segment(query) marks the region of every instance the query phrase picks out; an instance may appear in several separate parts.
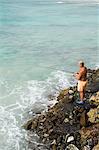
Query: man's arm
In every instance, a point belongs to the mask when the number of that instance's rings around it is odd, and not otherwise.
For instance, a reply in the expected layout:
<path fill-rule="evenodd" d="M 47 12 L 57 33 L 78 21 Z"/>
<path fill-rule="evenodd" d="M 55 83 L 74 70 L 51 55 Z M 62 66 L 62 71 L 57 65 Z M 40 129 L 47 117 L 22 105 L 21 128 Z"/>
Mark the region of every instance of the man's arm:
<path fill-rule="evenodd" d="M 75 74 L 76 79 L 79 80 L 81 78 L 83 71 L 81 69 L 79 72 Z"/>

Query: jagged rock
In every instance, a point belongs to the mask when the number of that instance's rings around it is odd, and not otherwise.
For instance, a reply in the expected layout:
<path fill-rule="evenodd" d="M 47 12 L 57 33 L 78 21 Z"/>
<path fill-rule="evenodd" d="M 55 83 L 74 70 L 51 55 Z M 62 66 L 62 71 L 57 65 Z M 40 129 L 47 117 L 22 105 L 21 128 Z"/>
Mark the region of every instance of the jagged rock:
<path fill-rule="evenodd" d="M 99 150 L 99 143 L 95 146 L 94 147 L 92 150 Z"/>
<path fill-rule="evenodd" d="M 44 133 L 44 136 L 45 138 L 49 136 L 49 134 Z"/>
<path fill-rule="evenodd" d="M 66 150 L 79 150 L 75 145 L 71 144 L 69 144 L 66 148 Z"/>
<path fill-rule="evenodd" d="M 98 143 L 99 131 L 99 124 L 97 123 L 99 118 L 99 105 L 98 101 L 99 96 L 99 92 L 95 93 L 94 94 L 92 98 L 92 93 L 86 92 L 86 101 L 83 106 L 79 106 L 74 102 L 72 102 L 78 98 L 78 96 L 77 87 L 71 87 L 71 88 L 63 90 L 62 90 L 57 98 L 58 102 L 52 107 L 49 108 L 47 112 L 44 112 L 29 121 L 26 126 L 26 129 L 30 130 L 33 129 L 32 131 L 36 131 L 36 132 L 40 137 L 41 141 L 46 145 L 48 144 L 49 145 L 48 149 L 50 148 L 53 150 L 80 150 L 87 150 L 88 146 L 92 148 L 94 146 Z M 95 71 L 90 71 L 88 82 L 89 82 L 87 88 L 91 88 L 92 92 L 95 91 L 95 87 L 97 89 L 98 86 L 92 87 L 97 81 L 98 84 L 99 74 L 99 70 L 98 72 L 94 70 Z M 93 125 L 92 127 L 92 123 L 96 123 Z M 92 106 L 95 104 L 95 107 Z M 83 127 L 82 129 L 80 128 Z"/>
<path fill-rule="evenodd" d="M 53 145 L 52 146 L 52 150 L 57 150 L 57 148 L 55 144 Z"/>
<path fill-rule="evenodd" d="M 90 127 L 84 128 L 84 126 L 81 130 L 80 129 L 81 139 L 87 139 L 94 136 L 94 134 L 98 136 L 99 132 L 99 124 L 96 124 Z"/>
<path fill-rule="evenodd" d="M 72 142 L 70 141 L 74 141 L 74 137 L 73 136 L 69 136 L 67 139 L 67 143 Z"/>
<path fill-rule="evenodd" d="M 43 123 L 44 121 L 45 123 L 46 118 L 42 119 L 39 121 Z"/>
<path fill-rule="evenodd" d="M 69 89 L 66 89 L 62 90 L 57 98 L 57 100 L 60 100 L 64 98 L 68 93 Z"/>
<path fill-rule="evenodd" d="M 73 90 L 69 90 L 68 93 L 70 94 L 74 94 L 74 91 Z"/>
<path fill-rule="evenodd" d="M 83 150 L 91 150 L 90 146 L 89 145 L 85 145 L 87 146 L 84 146 Z"/>
<path fill-rule="evenodd" d="M 96 96 L 93 95 L 93 97 L 92 95 L 89 101 L 95 101 L 96 100 Z"/>
<path fill-rule="evenodd" d="M 50 129 L 48 132 L 48 134 L 51 134 L 53 131 L 53 129 Z"/>
<path fill-rule="evenodd" d="M 60 145 L 61 145 L 63 138 L 62 134 L 61 137 L 60 135 L 57 139 L 57 144 Z"/>
<path fill-rule="evenodd" d="M 95 93 L 95 92 L 99 91 L 99 82 L 94 82 L 90 84 L 89 84 L 86 90 L 91 93 Z"/>
<path fill-rule="evenodd" d="M 54 145 L 55 144 L 56 146 L 56 141 L 55 138 L 51 144 L 52 145 Z"/>
<path fill-rule="evenodd" d="M 32 123 L 33 120 L 29 120 L 27 123 L 22 126 L 23 128 L 27 130 L 31 129 Z"/>
<path fill-rule="evenodd" d="M 92 140 L 91 138 L 87 140 L 87 144 L 90 148 L 91 150 L 94 145 L 93 140 L 93 138 Z"/>
<path fill-rule="evenodd" d="M 86 110 L 85 110 L 81 113 L 80 120 L 80 125 L 85 127 L 87 123 L 86 116 Z"/>
<path fill-rule="evenodd" d="M 71 119 L 73 119 L 73 114 L 74 113 L 70 112 L 69 117 Z"/>
<path fill-rule="evenodd" d="M 28 121 L 23 127 L 24 129 L 28 130 L 32 129 L 36 129 L 37 125 L 37 121 L 36 120 L 32 120 L 32 119 Z"/>
<path fill-rule="evenodd" d="M 99 121 L 99 105 L 97 108 L 91 109 L 90 110 L 87 114 L 89 118 L 87 119 L 92 123 L 98 123 Z"/>
<path fill-rule="evenodd" d="M 39 126 L 39 129 L 43 129 L 44 127 L 43 126 Z"/>
<path fill-rule="evenodd" d="M 70 95 L 69 98 L 71 101 L 73 100 L 74 96 L 72 95 Z"/>
<path fill-rule="evenodd" d="M 74 96 L 73 95 L 69 95 L 63 98 L 65 99 L 62 99 L 62 102 L 66 103 L 70 103 L 74 100 Z"/>
<path fill-rule="evenodd" d="M 88 84 L 86 90 L 89 92 L 94 93 L 98 91 L 99 91 L 99 69 L 96 70 L 91 72 L 92 73 L 91 77 L 88 78 Z"/>
<path fill-rule="evenodd" d="M 94 95 L 92 95 L 89 101 L 97 105 L 99 105 L 99 91 Z"/>
<path fill-rule="evenodd" d="M 64 120 L 65 123 L 69 122 L 69 120 L 70 119 L 66 118 Z"/>
<path fill-rule="evenodd" d="M 87 145 L 92 147 L 98 143 L 99 131 L 99 124 L 94 124 L 96 125 L 91 126 L 93 127 L 83 128 L 80 130 L 81 138 L 80 143 L 81 141 L 82 148 L 85 148 L 83 147 Z"/>
<path fill-rule="evenodd" d="M 43 138 L 42 142 L 45 143 L 46 142 L 46 138 Z"/>
<path fill-rule="evenodd" d="M 97 92 L 97 96 L 99 96 L 99 91 Z M 99 97 L 98 97 L 99 98 Z"/>
<path fill-rule="evenodd" d="M 56 141 L 55 138 L 51 144 L 52 146 L 52 150 L 57 150 L 56 143 Z"/>

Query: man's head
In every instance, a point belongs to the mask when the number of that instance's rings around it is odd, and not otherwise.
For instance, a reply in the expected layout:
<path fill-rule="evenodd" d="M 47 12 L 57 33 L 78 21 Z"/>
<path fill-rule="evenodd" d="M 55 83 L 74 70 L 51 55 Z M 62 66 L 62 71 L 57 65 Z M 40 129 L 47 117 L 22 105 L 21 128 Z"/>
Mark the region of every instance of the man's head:
<path fill-rule="evenodd" d="M 84 62 L 83 61 L 79 61 L 79 65 L 80 67 L 84 67 Z"/>

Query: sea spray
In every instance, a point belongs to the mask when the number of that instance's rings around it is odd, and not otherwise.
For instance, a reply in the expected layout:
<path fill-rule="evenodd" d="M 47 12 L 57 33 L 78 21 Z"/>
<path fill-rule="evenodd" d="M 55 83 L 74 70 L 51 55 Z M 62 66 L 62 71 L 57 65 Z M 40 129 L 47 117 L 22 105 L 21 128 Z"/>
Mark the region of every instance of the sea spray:
<path fill-rule="evenodd" d="M 31 138 L 29 133 L 29 137 L 27 136 L 25 131 L 22 128 L 23 123 L 30 118 L 38 112 L 44 111 L 48 109 L 47 106 L 52 106 L 56 103 L 57 99 L 55 99 L 59 93 L 60 90 L 70 86 L 71 84 L 71 79 L 73 79 L 73 76 L 71 76 L 67 73 L 60 71 L 54 71 L 56 72 L 52 72 L 50 75 L 46 80 L 42 81 L 38 81 L 34 80 L 28 81 L 22 82 L 24 83 L 14 85 L 14 90 L 10 84 L 10 86 L 9 88 L 9 83 L 6 81 L 8 92 L 6 92 L 6 95 L 7 96 L 2 96 L 0 97 L 4 100 L 7 99 L 9 100 L 10 98 L 14 100 L 13 103 L 9 103 L 8 105 L 0 106 L 0 142 L 0 149 L 7 150 L 5 149 L 12 150 L 25 150 L 23 149 L 28 150 L 27 143 L 30 138 L 32 139 L 33 137 L 32 145 L 33 143 L 35 148 L 36 147 L 39 145 L 41 148 L 42 149 L 45 147 L 38 142 L 39 139 L 37 135 L 35 133 Z M 54 96 L 54 100 L 50 100 L 49 98 L 49 94 L 50 95 Z M 3 82 L 1 85 L 1 89 L 3 84 L 3 86 L 4 86 Z M 17 101 L 13 98 L 18 98 Z M 5 91 L 6 91 L 6 87 L 5 86 Z M 72 83 L 75 84 L 75 82 Z"/>

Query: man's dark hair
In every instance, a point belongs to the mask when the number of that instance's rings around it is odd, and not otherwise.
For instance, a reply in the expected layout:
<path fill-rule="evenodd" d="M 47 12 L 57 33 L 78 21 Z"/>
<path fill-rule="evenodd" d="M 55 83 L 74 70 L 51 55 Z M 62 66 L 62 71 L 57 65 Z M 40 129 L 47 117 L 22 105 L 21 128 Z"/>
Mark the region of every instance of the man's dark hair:
<path fill-rule="evenodd" d="M 81 61 L 78 63 L 82 65 L 82 67 L 84 67 L 84 63 L 85 62 Z"/>
<path fill-rule="evenodd" d="M 84 62 L 81 63 L 84 68 Z"/>

